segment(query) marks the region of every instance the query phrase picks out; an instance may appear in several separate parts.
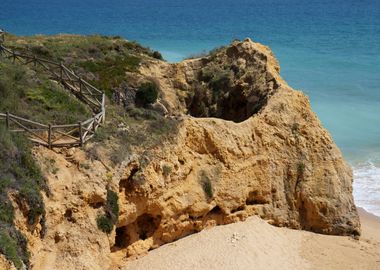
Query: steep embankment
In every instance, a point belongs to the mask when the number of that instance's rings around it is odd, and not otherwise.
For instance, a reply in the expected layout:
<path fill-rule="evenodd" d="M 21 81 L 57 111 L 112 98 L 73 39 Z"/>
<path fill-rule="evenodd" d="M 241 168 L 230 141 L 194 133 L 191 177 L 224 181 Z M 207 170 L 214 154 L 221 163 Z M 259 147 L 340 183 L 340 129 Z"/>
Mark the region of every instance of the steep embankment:
<path fill-rule="evenodd" d="M 91 143 L 84 149 L 64 149 L 52 151 L 41 147 L 35 148 L 35 155 L 45 175 L 51 192 L 49 197 L 45 197 L 47 235 L 42 239 L 25 228 L 25 218 L 16 210 L 16 225 L 27 236 L 32 256 L 32 269 L 111 269 L 126 264 L 126 259 L 212 226 L 237 222 L 255 214 L 275 225 L 337 235 L 358 235 L 360 231 L 359 219 L 352 197 L 352 173 L 338 149 L 311 109 L 307 98 L 301 93 L 290 88 L 280 77 L 278 63 L 268 48 L 248 39 L 217 50 L 206 57 L 188 60 L 178 64 L 171 64 L 142 55 L 133 70 L 124 65 L 120 70 L 123 75 L 111 73 L 101 65 L 109 59 L 105 55 L 115 56 L 126 48 L 107 47 L 100 51 L 101 58 L 74 61 L 78 66 L 82 65 L 83 76 L 91 77 L 95 83 L 103 84 L 102 75 L 109 74 L 107 80 L 115 83 L 113 90 L 115 100 L 125 106 L 126 110 L 115 105 L 108 105 L 106 126 L 98 133 L 98 142 Z M 155 87 L 147 85 L 148 80 L 159 88 L 159 100 L 150 106 Z M 55 160 L 56 171 L 49 168 L 48 160 Z M 113 74 L 119 79 L 112 81 Z M 61 56 L 67 61 L 71 58 Z M 97 62 L 96 69 L 91 66 Z"/>

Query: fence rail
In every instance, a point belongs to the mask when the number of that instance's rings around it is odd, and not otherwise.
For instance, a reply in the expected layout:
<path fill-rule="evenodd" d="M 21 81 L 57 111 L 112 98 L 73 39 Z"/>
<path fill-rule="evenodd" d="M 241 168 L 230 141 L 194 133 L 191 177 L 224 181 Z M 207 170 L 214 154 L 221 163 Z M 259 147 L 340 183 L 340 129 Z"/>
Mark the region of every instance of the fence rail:
<path fill-rule="evenodd" d="M 40 66 L 50 77 L 50 78 L 59 82 L 68 90 L 79 99 L 90 107 L 94 113 L 93 117 L 81 122 L 73 124 L 56 125 L 48 124 L 44 124 L 14 115 L 8 112 L 4 113 L 0 113 L 0 124 L 2 121 L 10 132 L 27 132 L 32 142 L 51 148 L 56 147 L 65 147 L 82 146 L 93 137 L 100 125 L 105 122 L 105 94 L 103 92 L 81 78 L 63 64 L 29 55 L 17 52 L 0 45 L 0 58 L 12 60 L 14 64 L 16 61 L 22 64 L 31 64 Z"/>

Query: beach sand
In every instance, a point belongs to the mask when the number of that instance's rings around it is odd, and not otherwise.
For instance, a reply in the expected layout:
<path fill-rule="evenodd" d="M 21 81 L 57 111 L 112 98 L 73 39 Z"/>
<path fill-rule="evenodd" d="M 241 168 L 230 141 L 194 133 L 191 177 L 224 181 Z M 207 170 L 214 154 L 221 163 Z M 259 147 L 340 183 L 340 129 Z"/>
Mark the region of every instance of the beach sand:
<path fill-rule="evenodd" d="M 350 237 L 336 236 L 329 236 L 303 231 L 274 227 L 257 217 L 252 217 L 243 222 L 222 226 L 215 227 L 187 237 L 161 247 L 136 260 L 128 262 L 122 269 L 127 270 L 131 269 L 138 270 L 154 269 L 167 270 L 206 270 L 214 270 L 278 269 L 336 269 L 375 270 L 380 269 L 380 218 L 370 214 L 361 209 L 360 214 L 362 226 L 362 235 L 358 241 Z"/>

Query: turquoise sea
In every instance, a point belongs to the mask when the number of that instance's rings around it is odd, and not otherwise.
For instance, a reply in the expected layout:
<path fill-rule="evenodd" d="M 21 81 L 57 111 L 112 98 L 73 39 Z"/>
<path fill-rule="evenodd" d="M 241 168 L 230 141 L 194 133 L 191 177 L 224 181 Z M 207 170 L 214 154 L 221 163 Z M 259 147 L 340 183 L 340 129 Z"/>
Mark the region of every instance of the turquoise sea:
<path fill-rule="evenodd" d="M 166 59 L 172 62 L 179 61 L 188 56 L 212 49 L 214 47 L 229 43 L 232 39 L 250 37 L 254 40 L 270 46 L 279 60 L 282 68 L 282 75 L 292 87 L 301 90 L 309 96 L 314 110 L 318 115 L 324 125 L 332 134 L 335 140 L 354 169 L 355 178 L 354 187 L 354 196 L 358 205 L 380 216 L 380 0 L 210 0 L 206 1 L 198 0 L 67 0 L 1 0 L 0 5 L 0 26 L 10 32 L 21 35 L 67 33 L 88 34 L 92 33 L 119 35 L 139 42 L 162 52 Z"/>

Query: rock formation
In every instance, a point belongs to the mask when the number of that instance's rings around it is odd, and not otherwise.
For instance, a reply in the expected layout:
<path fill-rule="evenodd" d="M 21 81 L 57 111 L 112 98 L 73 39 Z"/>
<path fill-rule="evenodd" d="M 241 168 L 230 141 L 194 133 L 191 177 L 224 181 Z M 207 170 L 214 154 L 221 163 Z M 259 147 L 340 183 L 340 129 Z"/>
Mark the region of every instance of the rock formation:
<path fill-rule="evenodd" d="M 222 48 L 203 58 L 186 60 L 176 65 L 154 59 L 140 67 L 140 71 L 143 76 L 156 78 L 161 90 L 161 102 L 168 112 L 169 116 L 181 119 L 177 134 L 173 140 L 153 149 L 137 152 L 114 169 L 109 169 L 106 153 L 101 161 L 89 161 L 81 149 L 55 152 L 41 147 L 35 149 L 36 156 L 46 174 L 51 192 L 50 197 L 45 197 L 47 234 L 42 240 L 26 232 L 31 247 L 33 269 L 109 269 L 123 262 L 123 258 L 137 255 L 208 227 L 240 221 L 252 215 L 257 215 L 275 225 L 308 230 L 320 233 L 340 235 L 360 235 L 360 225 L 352 194 L 352 173 L 332 139 L 310 108 L 309 101 L 304 94 L 289 87 L 279 75 L 280 68 L 270 49 L 247 39 L 243 42 L 237 41 L 226 48 Z M 120 212 L 118 223 L 109 236 L 97 229 L 96 218 L 105 203 L 107 186 L 118 192 Z M 59 172 L 52 173 L 49 169 L 46 160 L 54 159 Z M 23 219 L 22 214 L 16 213 L 18 227 L 22 227 Z"/>
<path fill-rule="evenodd" d="M 119 184 L 122 211 L 116 238 L 123 238 L 121 247 L 126 248 L 133 255 L 140 245 L 150 249 L 210 226 L 243 220 L 248 216 L 256 214 L 276 225 L 309 230 L 321 233 L 343 235 L 358 235 L 361 229 L 352 196 L 352 173 L 330 136 L 312 111 L 307 96 L 290 88 L 279 76 L 279 65 L 269 49 L 248 39 L 243 42 L 235 42 L 230 47 L 221 49 L 209 57 L 184 61 L 179 64 L 171 65 L 161 62 L 142 68 L 143 72 L 159 79 L 163 95 L 171 112 L 190 114 L 201 118 L 184 116 L 177 140 L 162 150 L 146 167 L 132 162 Z M 207 110 L 199 114 L 199 104 L 204 104 Z M 205 80 L 207 71 L 214 77 Z M 220 88 L 212 90 L 213 84 L 217 84 Z"/>

